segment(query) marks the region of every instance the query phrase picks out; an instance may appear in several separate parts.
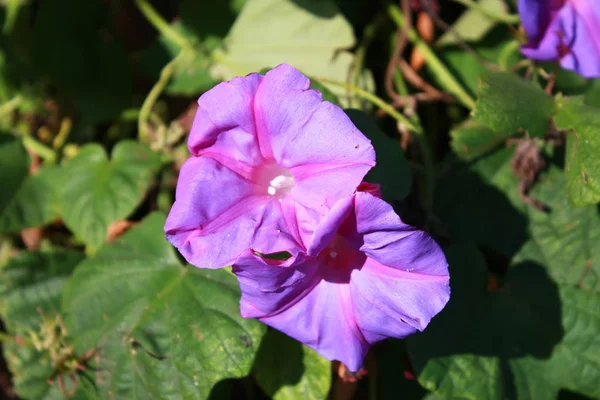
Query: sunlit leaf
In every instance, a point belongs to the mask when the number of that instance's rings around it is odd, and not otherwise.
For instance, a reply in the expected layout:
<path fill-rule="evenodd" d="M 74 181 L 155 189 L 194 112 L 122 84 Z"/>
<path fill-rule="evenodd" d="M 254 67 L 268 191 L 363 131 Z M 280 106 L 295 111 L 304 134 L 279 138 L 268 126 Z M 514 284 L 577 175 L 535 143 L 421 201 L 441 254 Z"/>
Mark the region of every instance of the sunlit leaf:
<path fill-rule="evenodd" d="M 558 128 L 567 131 L 567 151 L 565 165 L 567 176 L 567 191 L 569 198 L 573 205 L 578 206 L 600 203 L 600 108 L 580 105 L 569 102 L 558 109 L 555 120 Z"/>
<path fill-rule="evenodd" d="M 206 398 L 214 384 L 221 379 L 248 375 L 265 326 L 256 321 L 244 319 L 239 315 L 239 291 L 237 281 L 232 274 L 223 270 L 207 270 L 181 264 L 164 236 L 163 226 L 166 218 L 159 214 L 152 214 L 114 243 L 105 246 L 92 258 L 80 264 L 65 290 L 63 297 L 63 308 L 70 334 L 75 338 L 75 346 L 78 351 L 84 352 L 97 347 L 100 353 L 96 386 L 104 399 L 111 393 L 117 398 L 137 399 L 156 398 Z"/>
<path fill-rule="evenodd" d="M 526 81 L 514 73 L 501 72 L 499 73 L 490 73 L 482 79 L 480 86 L 478 100 L 473 114 L 476 121 L 500 133 L 511 136 L 521 131 L 526 132 L 531 136 L 544 137 L 550 123 L 550 118 L 556 108 L 553 98 L 534 84 Z"/>
<path fill-rule="evenodd" d="M 102 146 L 95 144 L 89 144 L 81 148 L 77 156 L 63 167 L 61 189 L 61 209 L 65 224 L 93 250 L 106 240 L 108 226 L 114 221 L 126 218 L 142 200 L 152 180 L 154 173 L 160 165 L 160 157 L 143 145 L 132 141 L 121 141 L 114 147 L 110 161 Z"/>
<path fill-rule="evenodd" d="M 225 39 L 224 48 L 214 54 L 215 64 L 213 71 L 214 76 L 225 80 L 269 67 L 274 67 L 284 62 L 292 65 L 309 75 L 344 81 L 351 65 L 353 57 L 349 53 L 338 51 L 351 48 L 355 43 L 352 28 L 340 13 L 334 2 L 329 0 L 248 0 Z"/>

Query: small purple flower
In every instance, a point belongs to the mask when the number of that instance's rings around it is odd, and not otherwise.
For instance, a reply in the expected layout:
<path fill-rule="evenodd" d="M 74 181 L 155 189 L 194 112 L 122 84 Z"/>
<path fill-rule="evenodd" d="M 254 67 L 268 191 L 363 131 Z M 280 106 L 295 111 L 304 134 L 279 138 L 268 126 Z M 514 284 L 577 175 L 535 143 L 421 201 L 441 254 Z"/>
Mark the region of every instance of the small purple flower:
<path fill-rule="evenodd" d="M 528 36 L 528 42 L 522 49 L 523 54 L 529 58 L 544 61 L 560 60 L 561 67 L 574 71 L 585 77 L 600 77 L 600 1 L 596 0 L 519 0 L 518 6 L 522 23 Z"/>
<path fill-rule="evenodd" d="M 353 196 L 340 200 L 316 228 L 310 252 L 317 257 L 307 257 L 303 255 L 290 266 L 291 259 L 277 266 L 275 261 L 263 259 L 248 251 L 233 267 L 242 291 L 241 312 L 244 317 L 257 318 L 309 346 L 328 359 L 342 361 L 352 372 L 359 369 L 371 344 L 388 337 L 402 338 L 426 327 L 433 316 L 440 312 L 449 299 L 450 293 L 447 262 L 439 246 L 425 233 L 404 224 L 386 202 L 368 193 L 358 192 Z"/>
<path fill-rule="evenodd" d="M 198 102 L 199 106 L 188 141 L 191 156 L 182 167 L 176 190 L 176 200 L 168 216 L 165 228 L 167 238 L 190 263 L 198 267 L 217 268 L 232 264 L 240 254 L 251 249 L 265 254 L 286 251 L 295 256 L 310 247 L 314 228 L 337 201 L 352 194 L 375 161 L 374 150 L 370 142 L 355 126 L 339 107 L 322 99 L 321 92 L 309 89 L 310 80 L 290 65 L 282 64 L 264 75 L 255 73 L 219 84 L 201 96 Z"/>

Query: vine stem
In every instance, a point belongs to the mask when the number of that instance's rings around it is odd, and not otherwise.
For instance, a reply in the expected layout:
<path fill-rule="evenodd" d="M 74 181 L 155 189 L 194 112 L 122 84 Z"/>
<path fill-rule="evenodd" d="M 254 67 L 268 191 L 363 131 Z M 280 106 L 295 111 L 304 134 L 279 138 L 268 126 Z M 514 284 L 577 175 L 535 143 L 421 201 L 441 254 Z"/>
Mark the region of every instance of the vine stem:
<path fill-rule="evenodd" d="M 466 107 L 471 110 L 475 107 L 475 101 L 466 91 L 448 70 L 445 65 L 441 62 L 428 45 L 422 40 L 414 29 L 411 28 L 407 30 L 407 37 L 411 43 L 417 47 L 426 60 L 426 64 L 438 79 L 441 86 L 446 90 L 454 95 L 458 101 Z M 401 30 L 404 26 L 405 22 L 404 15 L 398 6 L 389 3 L 388 8 L 388 12 L 391 18 Z"/>
<path fill-rule="evenodd" d="M 435 189 L 435 175 L 433 159 L 430 147 L 424 132 L 420 124 L 415 124 L 389 104 L 375 95 L 367 91 L 344 82 L 335 81 L 330 79 L 313 77 L 312 79 L 324 84 L 328 84 L 338 86 L 343 88 L 370 102 L 384 111 L 402 125 L 414 133 L 420 148 L 422 157 L 425 180 L 425 192 L 423 198 L 424 207 L 428 220 L 431 215 L 433 200 L 433 193 Z"/>
<path fill-rule="evenodd" d="M 171 41 L 183 48 L 189 47 L 189 41 L 172 27 L 154 8 L 147 0 L 135 0 L 136 5 L 148 21 L 164 36 Z"/>
<path fill-rule="evenodd" d="M 415 132 L 421 131 L 421 127 L 415 125 L 406 117 L 399 112 L 393 107 L 377 96 L 365 90 L 350 84 L 343 82 L 332 80 L 327 78 L 313 77 L 313 79 L 322 83 L 341 87 L 374 104 L 402 124 L 408 129 Z"/>
<path fill-rule="evenodd" d="M 50 164 L 54 164 L 56 161 L 56 155 L 55 151 L 51 148 L 41 143 L 36 140 L 31 136 L 23 136 L 22 140 L 24 145 L 26 149 L 41 157 L 46 163 Z"/>
<path fill-rule="evenodd" d="M 0 332 L 0 342 L 6 342 L 11 341 L 9 342 L 14 342 L 16 341 L 15 337 L 4 332 Z"/>
<path fill-rule="evenodd" d="M 0 118 L 3 118 L 11 113 L 21 104 L 23 99 L 20 95 L 15 96 L 15 97 L 1 105 L 0 106 Z"/>
<path fill-rule="evenodd" d="M 186 49 L 182 49 L 176 57 L 162 68 L 159 79 L 154 85 L 145 99 L 139 111 L 138 122 L 138 131 L 139 137 L 142 142 L 147 142 L 149 138 L 148 129 L 148 121 L 152 112 L 152 108 L 160 96 L 166 86 L 173 75 L 176 65 L 184 56 L 186 52 Z"/>
<path fill-rule="evenodd" d="M 487 17 L 493 20 L 508 24 L 516 24 L 520 22 L 520 15 L 516 14 L 507 15 L 493 12 L 483 7 L 479 4 L 471 0 L 451 0 L 453 1 L 478 12 Z"/>

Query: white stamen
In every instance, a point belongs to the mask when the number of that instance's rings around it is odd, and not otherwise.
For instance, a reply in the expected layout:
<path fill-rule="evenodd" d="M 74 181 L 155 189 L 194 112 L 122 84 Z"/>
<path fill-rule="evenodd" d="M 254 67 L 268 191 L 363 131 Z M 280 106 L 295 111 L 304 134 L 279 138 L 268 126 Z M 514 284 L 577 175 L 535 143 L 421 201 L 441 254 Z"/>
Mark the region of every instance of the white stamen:
<path fill-rule="evenodd" d="M 267 191 L 269 195 L 274 195 L 278 193 L 278 192 L 282 192 L 286 193 L 293 187 L 295 183 L 294 178 L 286 174 L 282 174 L 277 176 L 270 181 Z"/>
<path fill-rule="evenodd" d="M 332 258 L 336 258 L 337 256 L 337 252 L 333 251 L 330 252 L 330 257 Z"/>

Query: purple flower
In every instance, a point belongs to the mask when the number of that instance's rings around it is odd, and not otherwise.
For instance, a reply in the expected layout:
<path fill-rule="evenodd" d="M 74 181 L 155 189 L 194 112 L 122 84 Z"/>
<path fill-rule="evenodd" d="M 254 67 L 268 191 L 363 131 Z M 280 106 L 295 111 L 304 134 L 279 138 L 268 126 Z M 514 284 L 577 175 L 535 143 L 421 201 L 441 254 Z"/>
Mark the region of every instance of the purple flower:
<path fill-rule="evenodd" d="M 187 144 L 192 155 L 182 167 L 176 190 L 176 200 L 169 214 L 165 227 L 167 238 L 190 263 L 198 267 L 217 268 L 232 264 L 240 254 L 251 249 L 265 254 L 286 251 L 296 256 L 311 245 L 314 227 L 337 201 L 352 194 L 375 161 L 374 150 L 370 142 L 353 124 L 341 108 L 322 99 L 321 92 L 309 89 L 310 80 L 290 65 L 282 64 L 264 75 L 255 73 L 220 84 L 201 96 L 198 102 L 199 106 Z"/>
<path fill-rule="evenodd" d="M 585 77 L 600 77 L 600 1 L 596 0 L 519 0 L 518 5 L 522 23 L 528 36 L 528 42 L 522 49 L 523 54 L 528 58 L 545 61 L 559 60 L 562 67 L 566 69 L 575 71 Z"/>
<path fill-rule="evenodd" d="M 353 196 L 340 200 L 319 224 L 314 233 L 311 251 L 316 257 L 301 255 L 290 267 L 290 259 L 278 266 L 276 261 L 262 259 L 248 251 L 232 268 L 238 278 L 242 292 L 241 305 L 242 317 L 256 318 L 313 348 L 324 357 L 341 361 L 352 371 L 358 371 L 370 345 L 388 337 L 402 338 L 426 327 L 430 321 L 447 303 L 450 293 L 447 262 L 439 246 L 425 233 L 403 223 L 386 202 L 367 193 L 359 192 Z"/>

